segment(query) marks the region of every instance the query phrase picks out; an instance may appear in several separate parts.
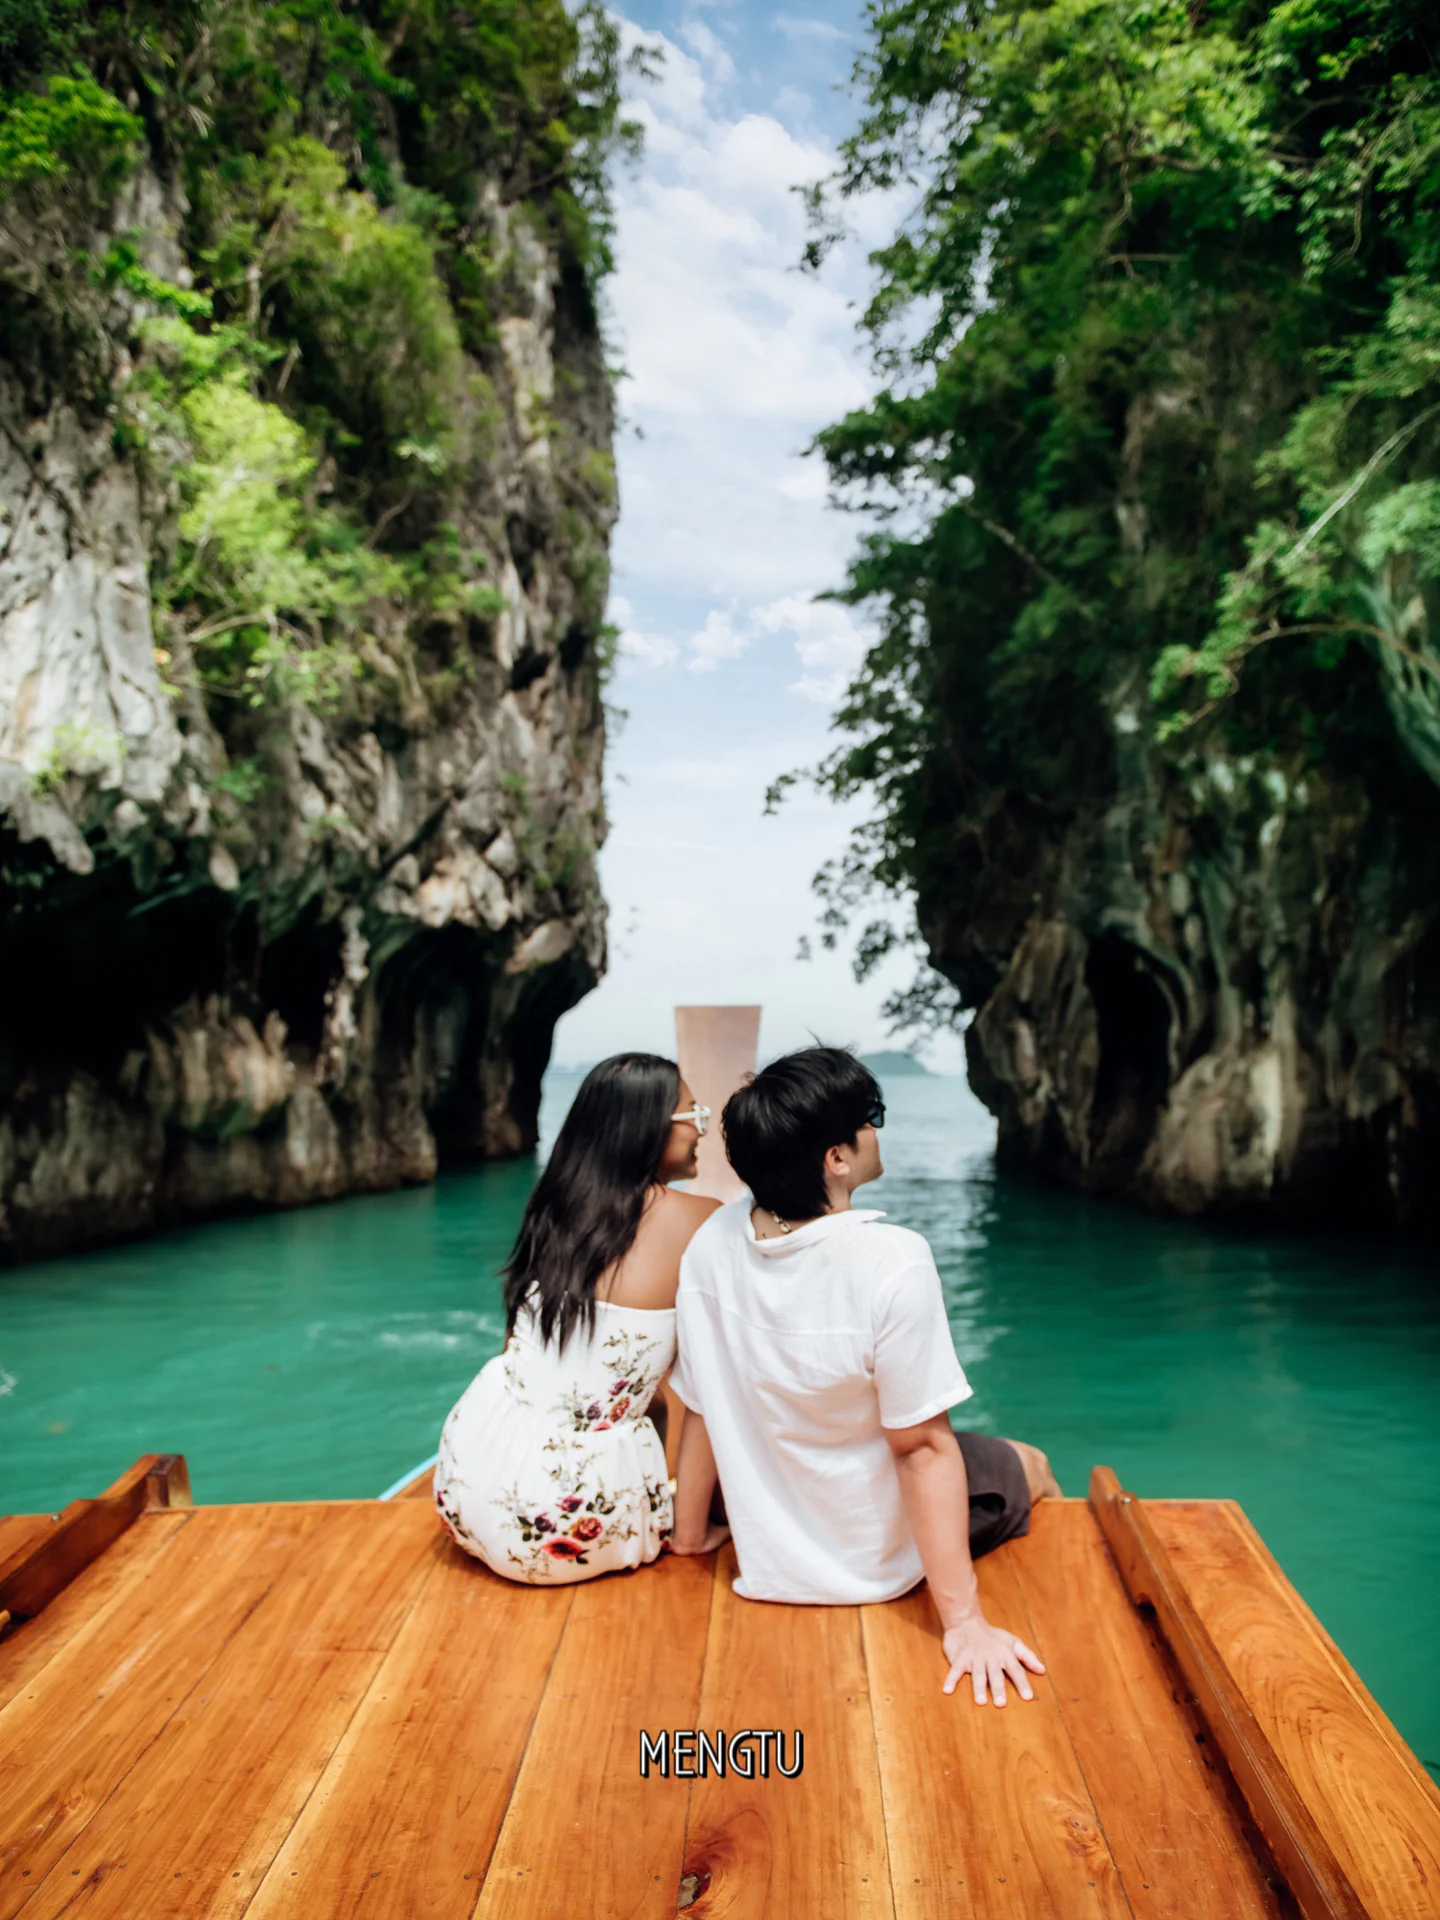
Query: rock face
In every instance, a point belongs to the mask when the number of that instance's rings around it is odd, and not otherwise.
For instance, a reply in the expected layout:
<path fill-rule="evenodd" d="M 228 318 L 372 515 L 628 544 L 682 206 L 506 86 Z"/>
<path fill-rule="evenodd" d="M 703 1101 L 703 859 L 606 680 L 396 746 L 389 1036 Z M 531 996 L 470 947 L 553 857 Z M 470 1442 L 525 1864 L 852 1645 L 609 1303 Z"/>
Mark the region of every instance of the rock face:
<path fill-rule="evenodd" d="M 554 449 L 609 462 L 612 396 L 588 286 L 512 209 L 494 201 L 487 214 L 525 289 L 486 371 L 496 411 L 485 483 L 465 502 L 460 537 L 484 553 L 502 610 L 412 626 L 397 606 L 358 694 L 331 715 L 299 703 L 259 715 L 218 713 L 156 639 L 152 569 L 173 525 L 176 503 L 116 447 L 113 420 L 68 401 L 62 387 L 0 372 L 0 927 L 6 992 L 0 1010 L 0 1254 L 14 1258 L 71 1248 L 229 1208 L 302 1202 L 431 1178 L 439 1165 L 529 1148 L 555 1020 L 593 985 L 605 966 L 605 914 L 594 863 L 604 833 L 599 629 L 614 490 L 575 497 Z M 182 272 L 170 191 L 143 169 L 116 218 L 157 273 Z"/>
<path fill-rule="evenodd" d="M 1129 1196 L 1157 1209 L 1301 1224 L 1366 1223 L 1433 1229 L 1440 1221 L 1434 1170 L 1440 1148 L 1440 794 L 1419 771 L 1396 767 L 1388 790 L 1296 771 L 1278 755 L 1176 757 L 1150 747 L 1133 689 L 1118 690 L 1106 714 L 1106 772 L 1068 808 L 1042 807 L 1014 791 L 984 791 L 950 825 L 948 880 L 921 898 L 921 922 L 934 961 L 978 1011 L 965 1036 L 972 1086 L 998 1118 L 1000 1157 L 1087 1191 Z"/>

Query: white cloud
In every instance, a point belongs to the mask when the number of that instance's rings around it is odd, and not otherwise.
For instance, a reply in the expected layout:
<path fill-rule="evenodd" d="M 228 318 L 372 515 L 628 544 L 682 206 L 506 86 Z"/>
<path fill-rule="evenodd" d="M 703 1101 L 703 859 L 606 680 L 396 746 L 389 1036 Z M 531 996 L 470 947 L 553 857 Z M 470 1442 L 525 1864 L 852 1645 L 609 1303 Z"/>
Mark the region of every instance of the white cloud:
<path fill-rule="evenodd" d="M 867 291 L 869 271 L 861 245 L 838 249 L 821 278 L 797 271 L 807 229 L 796 187 L 824 176 L 834 166 L 834 150 L 769 113 L 721 111 L 707 63 L 666 40 L 667 62 L 660 84 L 635 83 L 633 112 L 647 127 L 646 157 L 639 171 L 617 182 L 618 271 L 609 289 L 609 320 L 630 377 L 622 394 L 626 417 L 644 432 L 623 438 L 619 451 L 623 511 L 614 547 L 615 576 L 641 607 L 653 594 L 751 606 L 840 581 L 854 543 L 854 522 L 826 511 L 824 465 L 798 457 L 818 429 L 865 402 L 871 384 L 853 306 Z M 627 25 L 627 39 L 654 39 Z"/>
<path fill-rule="evenodd" d="M 747 650 L 751 642 L 751 635 L 737 630 L 731 614 L 712 610 L 700 632 L 693 636 L 690 642 L 690 669 L 694 672 L 714 672 L 722 662 L 737 658 Z"/>
<path fill-rule="evenodd" d="M 824 707 L 832 707 L 844 692 L 863 659 L 871 640 L 848 607 L 791 594 L 759 610 L 755 624 L 766 633 L 791 635 L 803 674 L 790 684 L 790 690 Z"/>
<path fill-rule="evenodd" d="M 832 707 L 844 692 L 864 658 L 872 639 L 850 608 L 799 593 L 789 593 L 741 614 L 735 608 L 710 610 L 703 626 L 689 640 L 687 664 L 692 673 L 709 673 L 769 642 L 789 640 L 802 674 L 788 683 L 790 691 L 822 707 Z M 621 598 L 612 603 L 612 616 L 622 629 L 620 652 L 647 667 L 669 667 L 676 663 L 680 652 L 673 641 L 639 633 L 631 627 L 629 602 Z M 774 743 L 766 748 L 769 763 L 776 764 Z M 809 749 L 796 749 L 801 759 Z"/>
<path fill-rule="evenodd" d="M 658 49 L 663 57 L 657 80 L 642 82 L 634 92 L 633 107 L 638 112 L 651 113 L 666 122 L 696 126 L 705 116 L 705 81 L 701 63 L 663 33 L 644 29 L 619 15 L 613 16 L 620 31 L 622 58 L 628 58 L 637 46 Z"/>
<path fill-rule="evenodd" d="M 848 42 L 852 36 L 846 31 L 830 22 L 815 17 L 780 14 L 775 17 L 774 24 L 781 34 L 792 40 L 822 41 L 832 43 Z"/>
<path fill-rule="evenodd" d="M 826 498 L 828 484 L 826 470 L 817 456 L 809 459 L 792 461 L 777 483 L 777 490 L 785 499 L 801 502 L 819 502 Z"/>
<path fill-rule="evenodd" d="M 813 102 L 849 67 L 848 36 L 822 20 L 782 15 L 800 55 L 778 48 L 810 93 L 779 87 L 779 72 L 732 74 L 728 45 L 700 28 L 725 18 L 691 1 L 656 84 L 630 83 L 628 109 L 647 129 L 643 164 L 616 179 L 617 272 L 607 287 L 607 325 L 630 378 L 620 392 L 627 426 L 617 445 L 623 510 L 614 543 L 612 616 L 622 633 L 618 697 L 632 717 L 610 748 L 609 835 L 601 857 L 601 883 L 612 908 L 610 973 L 565 1021 L 559 1058 L 595 1058 L 619 1045 L 671 1046 L 674 1003 L 764 1001 L 763 1051 L 803 1042 L 810 1029 L 871 1045 L 884 1041 L 879 1001 L 910 978 L 909 959 L 895 955 L 863 986 L 852 981 L 846 948 L 792 965 L 798 938 L 816 933 L 811 879 L 864 813 L 798 785 L 776 818 L 763 817 L 764 790 L 784 770 L 813 765 L 833 742 L 826 713 L 865 653 L 863 615 L 811 597 L 844 581 L 857 521 L 828 507 L 824 462 L 801 454 L 819 430 L 865 400 L 874 387 L 855 312 L 869 297 L 868 253 L 916 197 L 913 187 L 847 207 L 855 237 L 834 250 L 821 277 L 797 271 L 807 229 L 799 188 L 832 172 L 836 153 L 816 131 Z M 758 726 L 752 693 L 757 682 L 778 690 Z M 626 45 L 663 38 L 623 22 Z"/>
<path fill-rule="evenodd" d="M 652 668 L 669 667 L 679 659 L 678 643 L 667 636 L 643 632 L 636 627 L 633 607 L 626 596 L 612 594 L 609 606 L 609 618 L 620 630 L 618 644 L 619 653 L 627 659 Z"/>
<path fill-rule="evenodd" d="M 716 34 L 704 21 L 690 18 L 680 29 L 681 36 L 705 64 L 710 74 L 723 86 L 735 78 L 735 67 L 733 59 Z"/>
<path fill-rule="evenodd" d="M 626 783 L 611 799 L 612 830 L 600 857 L 601 882 L 612 907 L 610 969 L 600 987 L 566 1017 L 555 1041 L 558 1060 L 589 1061 L 626 1046 L 673 1051 L 675 1004 L 762 1003 L 761 1057 L 808 1043 L 809 1033 L 869 1048 L 893 1044 L 877 1011 L 884 995 L 909 983 L 914 962 L 897 952 L 863 985 L 854 982 L 846 947 L 828 953 L 814 938 L 817 909 L 810 882 L 818 867 L 837 853 L 862 814 L 858 807 L 839 808 L 800 786 L 773 817 L 762 816 L 764 790 L 777 771 L 808 760 L 814 741 L 797 731 L 710 742 L 632 762 Z M 937 1046 L 932 1063 L 946 1071 L 959 1070 L 963 1059 L 958 1035 Z M 814 959 L 802 965 L 794 958 L 801 936 L 811 937 Z"/>

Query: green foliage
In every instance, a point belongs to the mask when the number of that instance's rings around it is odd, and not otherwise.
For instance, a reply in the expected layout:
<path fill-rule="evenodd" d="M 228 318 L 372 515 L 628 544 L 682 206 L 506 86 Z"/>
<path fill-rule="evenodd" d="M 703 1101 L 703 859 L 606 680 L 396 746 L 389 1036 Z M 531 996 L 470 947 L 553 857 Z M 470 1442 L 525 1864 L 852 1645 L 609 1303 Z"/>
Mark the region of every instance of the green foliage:
<path fill-rule="evenodd" d="M 523 295 L 514 236 L 528 223 L 561 258 L 573 285 L 593 287 L 610 265 L 609 167 L 639 139 L 620 111 L 619 29 L 595 0 L 481 0 L 459 8 L 424 0 L 146 0 L 85 7 L 76 0 L 0 0 L 0 352 L 63 379 L 72 402 L 105 413 L 116 451 L 141 463 L 151 484 L 179 494 L 178 542 L 155 566 L 154 587 L 166 660 L 193 671 L 223 721 L 227 702 L 344 702 L 383 632 L 494 621 L 506 607 L 481 552 L 463 550 L 455 526 L 495 447 L 504 416 L 485 364 L 498 354 L 498 323 Z M 143 235 L 115 232 L 115 197 L 147 144 L 163 179 L 184 190 L 186 272 L 166 278 Z M 592 511 L 613 492 L 613 476 L 592 460 L 583 477 Z M 579 563 L 590 597 L 603 596 L 600 563 L 587 545 Z M 460 680 L 474 676 L 470 653 L 441 669 Z"/>
<path fill-rule="evenodd" d="M 303 428 L 277 406 L 254 396 L 241 369 L 232 368 L 194 384 L 179 402 L 193 454 L 181 476 L 180 548 L 171 570 L 157 581 L 157 600 L 187 641 L 206 684 L 257 706 L 270 699 L 334 706 L 361 669 L 355 645 L 369 607 L 401 584 L 397 564 L 375 553 L 343 514 L 310 499 L 318 457 Z"/>
<path fill-rule="evenodd" d="M 873 612 L 878 638 L 838 715 L 847 740 L 814 774 L 833 794 L 878 796 L 877 819 L 819 879 L 827 934 L 837 935 L 873 888 L 934 898 L 944 885 L 959 785 L 1019 787 L 1041 805 L 1068 808 L 1112 779 L 1104 707 L 1127 704 L 1165 740 L 1206 724 L 1244 748 L 1269 747 L 1361 771 L 1385 751 L 1389 712 L 1412 747 L 1440 709 L 1440 661 L 1432 639 L 1440 539 L 1440 85 L 1419 0 L 1294 0 L 1262 10 L 1239 0 L 1055 0 L 1040 9 L 1011 0 L 875 0 L 855 77 L 864 111 L 833 178 L 814 187 L 808 265 L 818 269 L 841 234 L 847 200 L 885 189 L 912 211 L 872 257 L 877 281 L 865 316 L 878 382 L 873 400 L 817 437 L 839 498 L 873 516 L 838 598 Z M 860 962 L 884 949 L 873 930 Z"/>
<path fill-rule="evenodd" d="M 584 626 L 597 630 L 602 621 L 609 589 L 610 569 L 608 551 L 596 535 L 587 516 L 573 509 L 566 509 L 559 517 L 567 575 L 576 593 L 576 618 Z"/>
<path fill-rule="evenodd" d="M 0 116 L 0 192 L 8 196 L 39 181 L 57 181 L 83 172 L 87 188 L 102 199 L 112 193 L 133 163 L 142 131 L 141 122 L 86 72 L 52 78 L 44 92 L 13 97 Z"/>
<path fill-rule="evenodd" d="M 47 64 L 58 64 L 68 57 L 75 25 L 83 12 L 81 0 L 0 0 L 0 73 L 19 73 L 32 71 Z"/>
<path fill-rule="evenodd" d="M 214 790 L 233 800 L 242 808 L 253 806 L 264 794 L 271 784 L 270 777 L 259 758 L 254 756 L 247 756 L 232 762 L 213 779 Z"/>
<path fill-rule="evenodd" d="M 591 448 L 579 461 L 576 472 L 580 485 L 605 507 L 614 508 L 618 501 L 618 486 L 615 462 L 612 454 L 605 449 Z"/>
<path fill-rule="evenodd" d="M 433 470 L 442 471 L 465 411 L 464 367 L 456 322 L 436 263 L 435 242 L 420 224 L 386 214 L 367 192 L 348 190 L 342 161 L 319 141 L 302 136 L 283 141 L 237 169 L 240 177 L 211 209 L 219 232 L 207 255 L 217 291 L 267 333 L 279 332 L 299 347 L 310 393 L 335 418 L 357 431 L 375 433 L 398 459 L 433 452 Z"/>
<path fill-rule="evenodd" d="M 53 76 L 42 91 L 0 95 L 0 292 L 7 288 L 33 302 L 63 333 L 72 331 L 70 305 L 82 301 L 89 260 L 75 241 L 102 218 L 135 161 L 143 131 L 140 121 L 88 73 Z"/>

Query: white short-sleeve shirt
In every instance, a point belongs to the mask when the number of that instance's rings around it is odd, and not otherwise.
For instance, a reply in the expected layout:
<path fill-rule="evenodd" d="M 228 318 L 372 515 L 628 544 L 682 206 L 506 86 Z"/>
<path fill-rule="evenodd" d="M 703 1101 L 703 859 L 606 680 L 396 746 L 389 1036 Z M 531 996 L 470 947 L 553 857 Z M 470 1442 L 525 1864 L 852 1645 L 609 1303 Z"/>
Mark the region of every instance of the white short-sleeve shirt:
<path fill-rule="evenodd" d="M 925 1575 L 905 1513 L 896 1463 L 883 1429 L 911 1426 L 966 1399 L 972 1392 L 955 1352 L 938 1273 L 926 1239 L 863 1208 L 826 1215 L 785 1235 L 756 1239 L 749 1194 L 714 1212 L 694 1236 L 682 1259 L 677 1300 L 678 1357 L 670 1381 L 681 1401 L 704 1417 L 714 1451 L 740 1569 L 733 1591 L 755 1600 L 843 1604 L 883 1601 L 905 1593 Z"/>

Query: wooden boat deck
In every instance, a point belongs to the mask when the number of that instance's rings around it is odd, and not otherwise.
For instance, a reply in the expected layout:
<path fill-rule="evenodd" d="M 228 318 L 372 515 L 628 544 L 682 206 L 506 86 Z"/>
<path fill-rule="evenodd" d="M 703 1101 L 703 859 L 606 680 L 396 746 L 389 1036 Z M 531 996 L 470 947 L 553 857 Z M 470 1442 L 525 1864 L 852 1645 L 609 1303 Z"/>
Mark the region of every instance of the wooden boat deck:
<path fill-rule="evenodd" d="M 1043 1502 L 1029 1536 L 979 1563 L 986 1610 L 1039 1647 L 1049 1664 L 1034 1701 L 997 1711 L 939 1691 L 943 1668 L 926 1590 L 869 1609 L 759 1605 L 733 1596 L 733 1549 L 549 1591 L 510 1585 L 452 1547 L 426 1499 L 186 1508 L 184 1480 L 145 1462 L 108 1496 L 62 1517 L 0 1520 L 0 1605 L 15 1616 L 0 1643 L 0 1919 L 328 1916 L 638 1920 L 643 1916 L 826 1917 L 1195 1920 L 1318 1913 L 1428 1920 L 1440 1915 L 1440 1794 L 1230 1501 L 1135 1503 L 1101 1479 L 1093 1501 Z M 799 1778 L 640 1777 L 641 1730 L 803 1731 Z M 1136 1607 L 1118 1569 L 1155 1610 Z"/>

